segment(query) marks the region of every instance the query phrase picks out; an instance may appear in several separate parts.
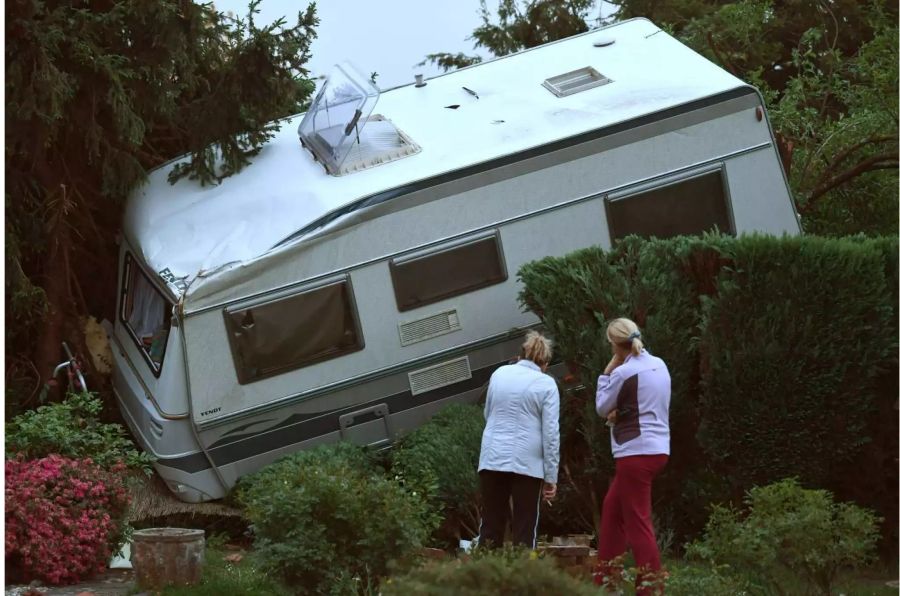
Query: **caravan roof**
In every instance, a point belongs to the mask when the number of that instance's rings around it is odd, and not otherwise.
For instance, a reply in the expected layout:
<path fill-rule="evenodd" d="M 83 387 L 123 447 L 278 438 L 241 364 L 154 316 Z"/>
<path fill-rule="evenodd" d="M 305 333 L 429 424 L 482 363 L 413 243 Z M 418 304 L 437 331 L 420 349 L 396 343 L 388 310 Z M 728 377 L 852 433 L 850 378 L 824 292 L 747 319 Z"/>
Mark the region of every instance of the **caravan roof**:
<path fill-rule="evenodd" d="M 388 119 L 422 148 L 420 152 L 393 162 L 342 176 L 329 175 L 298 142 L 297 131 L 300 115 L 283 121 L 281 129 L 244 171 L 216 186 L 201 187 L 197 182 L 184 179 L 171 186 L 166 179 L 175 161 L 152 172 L 147 183 L 129 199 L 125 217 L 125 234 L 151 269 L 190 279 L 203 272 L 259 257 L 287 238 L 336 211 L 365 197 L 629 120 L 740 87 L 745 83 L 697 54 L 645 19 L 635 19 L 430 79 L 424 87 L 409 85 L 382 92 L 374 111 Z M 567 95 L 544 81 L 589 66 L 612 82 Z M 593 44 L 606 37 L 616 42 L 599 48 Z"/>

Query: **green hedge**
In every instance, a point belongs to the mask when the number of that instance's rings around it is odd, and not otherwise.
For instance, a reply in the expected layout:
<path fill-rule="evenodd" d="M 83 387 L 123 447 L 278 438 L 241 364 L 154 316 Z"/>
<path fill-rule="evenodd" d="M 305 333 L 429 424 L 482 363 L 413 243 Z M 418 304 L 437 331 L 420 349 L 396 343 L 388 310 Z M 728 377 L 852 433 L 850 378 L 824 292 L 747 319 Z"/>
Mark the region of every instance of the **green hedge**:
<path fill-rule="evenodd" d="M 542 319 L 573 375 L 586 387 L 572 409 L 580 419 L 563 424 L 563 429 L 576 429 L 578 437 L 564 437 L 563 463 L 587 468 L 590 489 L 602 492 L 612 467 L 607 431 L 591 409 L 596 379 L 611 355 L 604 334 L 608 319 L 628 316 L 641 325 L 648 350 L 666 360 L 674 382 L 671 408 L 672 454 L 668 468 L 653 489 L 661 519 L 683 536 L 697 533 L 706 517 L 706 505 L 740 495 L 755 484 L 765 484 L 791 475 L 847 497 L 846 476 L 875 451 L 881 459 L 897 441 L 896 414 L 887 425 L 877 413 L 896 401 L 896 367 L 897 239 L 791 237 L 706 235 L 663 240 L 625 239 L 609 252 L 595 247 L 527 264 L 518 271 L 524 287 L 519 300 Z M 866 503 L 891 521 L 894 505 L 880 487 L 881 503 Z M 885 475 L 881 473 L 858 479 L 870 488 Z M 854 490 L 865 491 L 856 481 Z"/>
<path fill-rule="evenodd" d="M 811 237 L 777 239 L 751 235 L 733 243 L 734 266 L 723 270 L 718 277 L 718 296 L 703 303 L 700 345 L 703 356 L 700 442 L 706 452 L 739 486 L 750 486 L 794 475 L 819 487 L 832 479 L 836 463 L 851 461 L 860 454 L 860 446 L 871 438 L 864 424 L 874 405 L 873 383 L 878 367 L 891 350 L 890 323 L 891 310 L 881 251 L 869 243 Z"/>

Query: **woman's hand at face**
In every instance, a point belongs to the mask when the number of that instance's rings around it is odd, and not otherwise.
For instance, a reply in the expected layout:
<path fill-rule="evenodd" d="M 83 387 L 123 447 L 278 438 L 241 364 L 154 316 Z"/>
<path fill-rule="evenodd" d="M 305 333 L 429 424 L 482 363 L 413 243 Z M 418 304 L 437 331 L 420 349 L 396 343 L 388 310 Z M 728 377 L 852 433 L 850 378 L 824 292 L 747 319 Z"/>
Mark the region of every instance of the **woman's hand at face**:
<path fill-rule="evenodd" d="M 624 363 L 624 359 L 618 354 L 614 354 L 604 370 L 604 374 L 609 375 L 616 368 Z"/>

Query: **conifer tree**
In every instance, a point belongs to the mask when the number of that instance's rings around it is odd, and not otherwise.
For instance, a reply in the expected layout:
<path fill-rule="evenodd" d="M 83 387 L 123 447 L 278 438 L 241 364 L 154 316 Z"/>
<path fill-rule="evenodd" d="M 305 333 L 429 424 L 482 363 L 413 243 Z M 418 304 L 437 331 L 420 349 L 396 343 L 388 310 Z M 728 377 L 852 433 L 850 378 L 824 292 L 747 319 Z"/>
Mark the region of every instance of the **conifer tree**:
<path fill-rule="evenodd" d="M 62 339 L 78 343 L 78 315 L 113 312 L 118 252 L 114 243 L 125 197 L 144 181 L 148 170 L 184 153 L 191 158 L 172 173 L 173 178 L 188 177 L 205 184 L 218 184 L 247 165 L 278 126 L 276 119 L 298 112 L 314 88 L 304 68 L 317 21 L 314 3 L 299 14 L 291 27 L 283 20 L 261 27 L 254 20 L 259 0 L 251 1 L 247 18 L 236 18 L 220 13 L 211 5 L 182 0 L 12 0 L 6 4 L 6 232 L 7 386 L 24 377 L 46 381 L 59 360 Z"/>

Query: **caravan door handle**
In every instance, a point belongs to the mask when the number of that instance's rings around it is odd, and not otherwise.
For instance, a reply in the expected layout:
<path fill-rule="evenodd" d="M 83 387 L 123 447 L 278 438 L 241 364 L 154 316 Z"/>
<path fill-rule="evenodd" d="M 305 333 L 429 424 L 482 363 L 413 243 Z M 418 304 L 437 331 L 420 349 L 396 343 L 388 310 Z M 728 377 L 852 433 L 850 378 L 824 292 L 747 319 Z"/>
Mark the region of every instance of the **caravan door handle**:
<path fill-rule="evenodd" d="M 389 412 L 387 404 L 379 404 L 374 406 L 343 415 L 339 417 L 339 424 L 341 431 L 346 430 L 354 425 L 382 418 L 387 419 Z M 360 418 L 366 418 L 363 420 L 357 420 Z"/>

